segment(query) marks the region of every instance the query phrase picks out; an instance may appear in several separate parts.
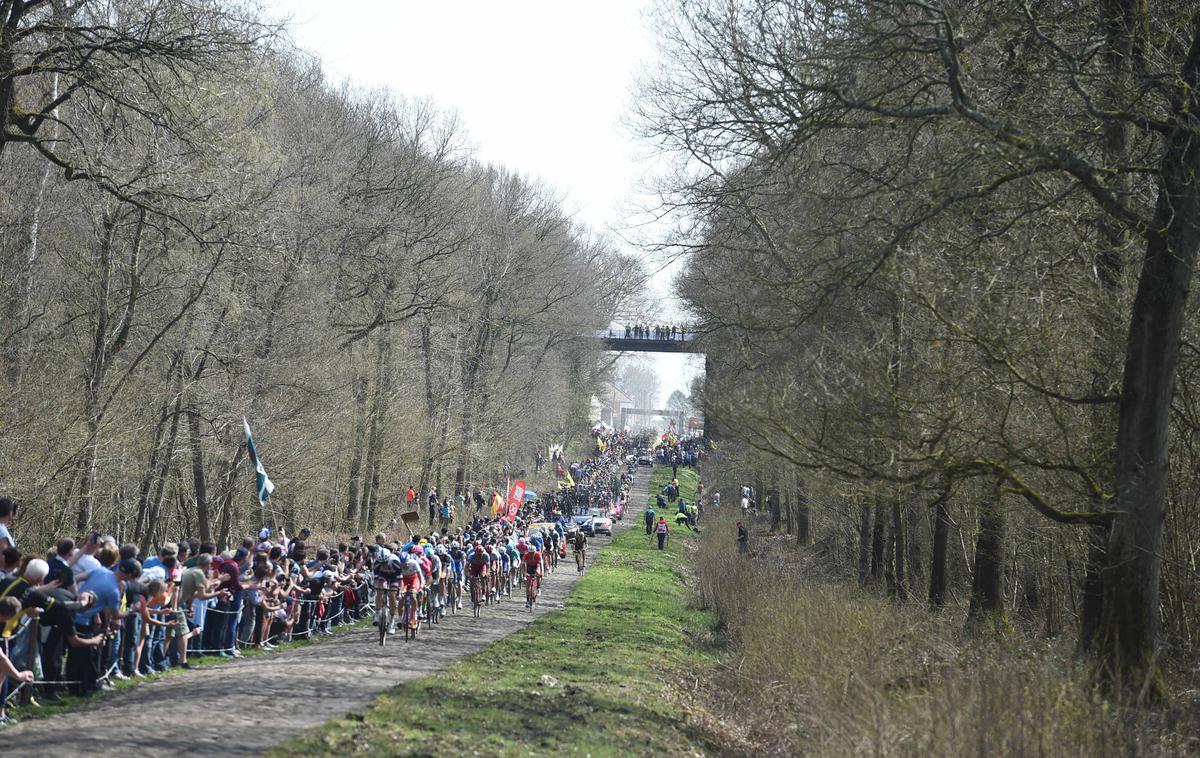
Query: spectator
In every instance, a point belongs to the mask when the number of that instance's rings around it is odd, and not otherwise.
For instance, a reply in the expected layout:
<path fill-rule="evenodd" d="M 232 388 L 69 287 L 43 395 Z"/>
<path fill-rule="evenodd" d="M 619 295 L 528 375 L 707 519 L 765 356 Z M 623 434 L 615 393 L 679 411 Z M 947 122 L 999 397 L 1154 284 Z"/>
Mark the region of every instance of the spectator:
<path fill-rule="evenodd" d="M 9 529 L 9 525 L 16 515 L 17 509 L 17 504 L 12 500 L 6 497 L 0 497 L 0 550 L 4 550 L 17 547 L 15 540 Z"/>
<path fill-rule="evenodd" d="M 102 535 L 98 532 L 91 532 L 83 545 L 74 552 L 69 562 L 72 568 L 74 581 L 78 585 L 86 580 L 91 572 L 102 566 L 96 556 L 102 544 Z"/>
<path fill-rule="evenodd" d="M 74 586 L 74 577 L 70 562 L 75 549 L 75 541 L 68 537 L 62 539 L 57 543 L 55 553 L 48 562 L 49 570 L 47 582 L 57 581 L 61 587 L 70 588 Z"/>
<path fill-rule="evenodd" d="M 87 608 L 76 613 L 74 618 L 75 634 L 81 638 L 91 638 L 99 634 L 107 640 L 120 602 L 119 577 L 111 568 L 117 563 L 118 553 L 114 547 L 106 544 L 89 557 L 96 561 L 96 568 L 84 571 L 87 575 L 79 587 L 80 591 L 90 593 L 95 596 L 95 601 Z M 73 693 L 86 695 L 107 687 L 98 683 L 103 655 L 98 646 L 83 646 L 70 648 L 67 659 L 67 679 L 75 682 L 71 685 Z M 93 534 L 88 547 L 98 544 L 99 534 Z M 77 581 L 81 572 L 76 572 Z"/>

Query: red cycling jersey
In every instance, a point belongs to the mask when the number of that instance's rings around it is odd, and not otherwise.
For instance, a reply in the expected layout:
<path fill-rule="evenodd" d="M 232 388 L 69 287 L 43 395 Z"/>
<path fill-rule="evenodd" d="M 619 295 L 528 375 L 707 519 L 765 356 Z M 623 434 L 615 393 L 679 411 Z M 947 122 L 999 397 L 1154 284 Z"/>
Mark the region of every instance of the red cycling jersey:
<path fill-rule="evenodd" d="M 531 548 L 525 552 L 522 558 L 526 568 L 529 573 L 534 573 L 540 568 L 542 561 L 541 552 Z"/>

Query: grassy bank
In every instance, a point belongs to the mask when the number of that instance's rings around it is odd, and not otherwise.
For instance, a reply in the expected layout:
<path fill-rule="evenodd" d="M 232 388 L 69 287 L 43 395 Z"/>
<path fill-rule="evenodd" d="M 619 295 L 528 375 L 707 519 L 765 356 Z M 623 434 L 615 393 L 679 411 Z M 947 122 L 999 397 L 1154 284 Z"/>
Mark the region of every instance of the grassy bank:
<path fill-rule="evenodd" d="M 727 750 L 784 755 L 845 756 L 1076 756 L 1083 758 L 1196 755 L 1200 748 L 1200 698 L 1186 693 L 1169 710 L 1137 711 L 1108 702 L 1090 686 L 1087 664 L 1075 658 L 1071 639 L 975 638 L 964 634 L 962 613 L 928 611 L 922 603 L 897 604 L 880 591 L 822 576 L 819 550 L 796 547 L 794 541 L 757 533 L 753 559 L 730 560 L 728 547 L 734 513 L 709 518 L 692 563 L 697 591 L 705 606 L 717 612 L 728 653 L 703 689 L 723 702 L 741 741 Z"/>
<path fill-rule="evenodd" d="M 542 616 L 527 628 L 456 663 L 443 673 L 406 683 L 377 699 L 366 711 L 335 720 L 276 748 L 273 756 L 355 754 L 388 755 L 696 755 L 717 750 L 685 714 L 675 683 L 715 662 L 706 648 L 712 618 L 687 607 L 688 594 L 679 574 L 684 539 L 674 539 L 664 553 L 653 549 L 640 526 L 622 532 L 603 552 L 573 590 L 563 610 Z M 670 468 L 654 473 L 659 486 L 670 478 Z"/>

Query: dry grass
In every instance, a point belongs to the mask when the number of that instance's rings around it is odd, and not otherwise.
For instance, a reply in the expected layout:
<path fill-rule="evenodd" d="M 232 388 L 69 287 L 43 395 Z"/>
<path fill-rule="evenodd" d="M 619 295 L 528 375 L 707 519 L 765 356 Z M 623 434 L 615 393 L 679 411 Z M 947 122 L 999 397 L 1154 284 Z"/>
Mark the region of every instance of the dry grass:
<path fill-rule="evenodd" d="M 836 756 L 1077 756 L 1081 757 L 1197 755 L 1200 751 L 1200 702 L 1194 693 L 1179 695 L 1171 709 L 1153 712 L 1121 709 L 1104 700 L 1089 686 L 1086 667 L 1072 658 L 1069 641 L 1036 641 L 1018 637 L 980 641 L 963 636 L 961 614 L 932 614 L 922 607 L 898 605 L 849 581 L 819 575 L 811 552 L 791 551 L 787 560 L 742 560 L 732 554 L 732 518 L 727 521 L 707 520 L 701 547 L 694 553 L 695 587 L 702 604 L 718 613 L 731 655 L 708 690 L 723 703 L 733 741 L 730 752 Z"/>

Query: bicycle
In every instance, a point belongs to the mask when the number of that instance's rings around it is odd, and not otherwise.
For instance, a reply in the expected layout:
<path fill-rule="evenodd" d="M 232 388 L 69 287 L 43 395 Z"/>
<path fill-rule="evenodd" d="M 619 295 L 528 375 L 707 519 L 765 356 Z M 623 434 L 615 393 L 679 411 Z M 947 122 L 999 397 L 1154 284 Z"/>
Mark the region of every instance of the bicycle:
<path fill-rule="evenodd" d="M 483 577 L 477 576 L 470 577 L 471 601 L 473 613 L 475 618 L 479 618 L 481 613 L 481 607 L 483 603 L 482 590 L 481 586 Z"/>
<path fill-rule="evenodd" d="M 574 550 L 578 574 L 582 575 L 586 566 L 586 558 L 584 550 Z"/>
<path fill-rule="evenodd" d="M 538 589 L 538 579 L 536 574 L 528 577 L 526 584 L 527 604 L 527 609 L 532 610 L 533 606 L 537 599 Z"/>
<path fill-rule="evenodd" d="M 418 611 L 416 594 L 414 590 L 410 589 L 405 592 L 401 617 L 401 621 L 404 627 L 406 643 L 411 639 L 415 640 L 419 631 L 420 623 Z"/>
<path fill-rule="evenodd" d="M 436 608 L 434 596 L 434 592 L 432 585 L 424 592 L 420 603 L 423 616 L 429 624 L 436 624 Z"/>
<path fill-rule="evenodd" d="M 381 647 L 385 646 L 386 638 L 391 630 L 390 628 L 395 619 L 392 609 L 395 604 L 395 589 L 390 588 L 383 591 L 385 601 L 380 609 L 380 613 L 378 621 L 379 641 Z"/>
<path fill-rule="evenodd" d="M 452 576 L 449 581 L 447 596 L 447 601 L 449 608 L 451 614 L 456 614 L 460 600 L 461 592 L 461 588 L 460 579 L 456 576 Z"/>

